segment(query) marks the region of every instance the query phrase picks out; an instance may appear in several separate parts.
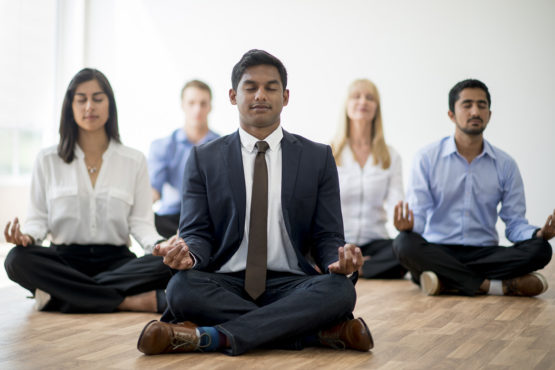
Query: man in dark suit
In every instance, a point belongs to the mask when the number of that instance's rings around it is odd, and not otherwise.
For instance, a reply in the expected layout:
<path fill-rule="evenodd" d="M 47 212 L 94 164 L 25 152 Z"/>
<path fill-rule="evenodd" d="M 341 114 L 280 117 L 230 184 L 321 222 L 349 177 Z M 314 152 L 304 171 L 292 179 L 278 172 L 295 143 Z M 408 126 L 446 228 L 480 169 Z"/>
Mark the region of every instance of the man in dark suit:
<path fill-rule="evenodd" d="M 257 347 L 300 348 L 310 345 L 321 344 L 336 348 L 349 348 L 366 351 L 374 346 L 370 333 L 362 318 L 352 320 L 356 297 L 353 281 L 363 261 L 360 249 L 344 242 L 337 172 L 330 148 L 284 131 L 280 125 L 280 111 L 288 103 L 287 76 L 285 68 L 277 58 L 262 50 L 250 50 L 233 68 L 230 101 L 239 108 L 240 127 L 237 132 L 193 149 L 185 171 L 179 234 L 168 247 L 157 246 L 152 254 L 164 256 L 164 262 L 177 271 L 167 287 L 168 308 L 159 322 L 154 320 L 146 325 L 139 339 L 138 349 L 146 354 L 198 351 L 221 351 L 236 356 Z"/>

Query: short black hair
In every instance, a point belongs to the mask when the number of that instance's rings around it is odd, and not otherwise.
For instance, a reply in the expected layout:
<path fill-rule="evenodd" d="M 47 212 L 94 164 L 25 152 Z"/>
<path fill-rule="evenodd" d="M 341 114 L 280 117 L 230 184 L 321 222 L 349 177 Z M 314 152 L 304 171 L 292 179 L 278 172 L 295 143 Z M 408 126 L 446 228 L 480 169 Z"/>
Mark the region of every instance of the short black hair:
<path fill-rule="evenodd" d="M 233 67 L 231 79 L 233 90 L 237 90 L 239 82 L 246 69 L 253 66 L 262 65 L 268 65 L 275 66 L 279 72 L 284 91 L 287 85 L 287 72 L 282 62 L 278 58 L 263 50 L 255 49 L 251 49 L 244 54 L 237 64 Z"/>
<path fill-rule="evenodd" d="M 109 139 L 112 139 L 119 143 L 120 139 L 117 114 L 117 109 L 114 94 L 111 86 L 108 80 L 104 74 L 98 70 L 90 68 L 84 68 L 77 73 L 70 82 L 65 94 L 63 102 L 59 129 L 60 139 L 57 150 L 60 157 L 67 163 L 71 163 L 74 158 L 74 152 L 78 137 L 78 127 L 74 117 L 72 105 L 77 87 L 81 84 L 88 81 L 96 80 L 103 92 L 107 95 L 109 104 L 109 117 L 104 127 Z"/>
<path fill-rule="evenodd" d="M 492 107 L 491 106 L 491 99 L 489 91 L 487 86 L 482 82 L 476 79 L 467 79 L 457 83 L 449 92 L 449 110 L 454 113 L 455 107 L 455 103 L 459 100 L 461 91 L 467 88 L 477 88 L 482 90 L 486 93 L 486 97 L 488 102 L 488 108 Z"/>

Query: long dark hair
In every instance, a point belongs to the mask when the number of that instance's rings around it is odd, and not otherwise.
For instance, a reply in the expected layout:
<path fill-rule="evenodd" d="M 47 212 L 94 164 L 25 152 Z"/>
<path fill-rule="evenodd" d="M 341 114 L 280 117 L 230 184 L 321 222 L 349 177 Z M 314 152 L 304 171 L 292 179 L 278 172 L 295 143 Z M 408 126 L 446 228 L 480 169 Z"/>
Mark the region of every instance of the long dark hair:
<path fill-rule="evenodd" d="M 117 109 L 114 94 L 111 86 L 108 80 L 104 74 L 98 70 L 89 68 L 84 68 L 77 73 L 70 82 L 65 94 L 63 102 L 59 129 L 60 139 L 58 146 L 58 155 L 67 163 L 71 163 L 74 158 L 74 153 L 75 147 L 78 137 L 78 127 L 74 118 L 72 105 L 76 89 L 82 83 L 93 80 L 98 82 L 103 92 L 107 95 L 109 103 L 109 117 L 107 122 L 104 127 L 107 135 L 110 140 L 114 140 L 119 143 L 120 139 L 117 115 Z"/>

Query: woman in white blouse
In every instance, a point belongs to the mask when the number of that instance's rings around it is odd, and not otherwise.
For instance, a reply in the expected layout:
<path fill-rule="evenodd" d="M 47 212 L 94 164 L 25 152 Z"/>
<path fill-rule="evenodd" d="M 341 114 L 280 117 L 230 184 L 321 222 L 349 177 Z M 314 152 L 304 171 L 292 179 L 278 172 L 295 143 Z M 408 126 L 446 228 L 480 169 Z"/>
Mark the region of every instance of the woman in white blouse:
<path fill-rule="evenodd" d="M 33 171 L 30 202 L 27 219 L 21 228 L 18 218 L 5 226 L 5 240 L 16 245 L 8 254 L 5 265 L 8 276 L 35 295 L 37 310 L 54 310 L 64 312 L 109 312 L 120 310 L 162 312 L 166 305 L 164 290 L 171 276 L 171 272 L 159 257 L 148 254 L 138 259 L 128 248 L 131 234 L 149 254 L 161 239 L 154 227 L 146 160 L 140 152 L 122 145 L 119 137 L 117 112 L 113 91 L 107 79 L 100 71 L 86 68 L 76 74 L 69 85 L 64 98 L 59 129 L 60 139 L 58 146 L 42 150 L 37 157 Z M 51 238 L 51 246 L 47 248 L 40 246 L 49 233 Z"/>
<path fill-rule="evenodd" d="M 341 196 L 341 202 L 346 242 L 359 245 L 365 258 L 365 262 L 359 272 L 363 278 L 402 278 L 407 271 L 399 263 L 393 252 L 391 239 L 386 228 L 387 219 L 392 219 L 394 205 L 404 198 L 402 179 L 401 160 L 396 151 L 385 143 L 382 124 L 379 93 L 375 85 L 370 80 L 358 79 L 350 85 L 345 106 L 345 114 L 340 126 L 338 135 L 331 146 L 338 168 Z"/>

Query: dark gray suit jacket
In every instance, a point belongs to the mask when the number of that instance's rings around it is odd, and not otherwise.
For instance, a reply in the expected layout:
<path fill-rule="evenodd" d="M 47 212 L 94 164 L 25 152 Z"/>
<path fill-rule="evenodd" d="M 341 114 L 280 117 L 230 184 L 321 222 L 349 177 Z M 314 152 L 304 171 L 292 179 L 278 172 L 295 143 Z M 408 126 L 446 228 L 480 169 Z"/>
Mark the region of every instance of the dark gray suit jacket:
<path fill-rule="evenodd" d="M 237 250 L 243 238 L 245 224 L 246 196 L 240 137 L 237 131 L 232 134 L 194 148 L 190 153 L 184 175 L 179 233 L 197 259 L 195 269 L 212 272 L 219 269 Z M 281 143 L 282 155 L 282 208 L 286 229 L 298 259 L 300 268 L 309 275 L 317 273 L 310 263 L 315 262 L 323 272 L 327 272 L 327 266 L 338 259 L 337 248 L 345 243 L 344 238 L 337 169 L 329 146 L 310 141 L 300 136 L 291 134 L 284 130 Z"/>

